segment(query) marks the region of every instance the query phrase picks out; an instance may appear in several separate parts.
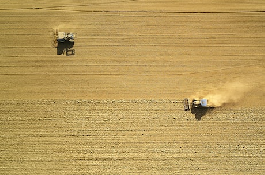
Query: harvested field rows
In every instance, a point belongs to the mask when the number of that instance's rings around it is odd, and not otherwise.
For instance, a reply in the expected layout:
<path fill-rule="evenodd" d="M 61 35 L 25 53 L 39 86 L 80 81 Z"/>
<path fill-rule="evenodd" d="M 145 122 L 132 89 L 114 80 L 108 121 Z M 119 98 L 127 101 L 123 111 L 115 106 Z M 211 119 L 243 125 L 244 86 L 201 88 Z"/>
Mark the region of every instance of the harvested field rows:
<path fill-rule="evenodd" d="M 149 99 L 158 98 L 162 99 L 183 98 L 189 96 L 198 90 L 198 87 L 204 86 L 201 90 L 222 87 L 224 83 L 236 81 L 248 82 L 254 89 L 252 93 L 259 98 L 262 94 L 260 89 L 265 88 L 263 74 L 264 68 L 264 33 L 263 29 L 264 15 L 257 5 L 246 4 L 252 9 L 232 9 L 238 7 L 231 3 L 229 9 L 223 11 L 206 9 L 203 8 L 213 2 L 206 1 L 195 8 L 188 3 L 181 2 L 177 3 L 171 1 L 164 3 L 154 2 L 145 7 L 145 2 L 130 2 L 126 5 L 133 5 L 129 11 L 125 6 L 120 6 L 123 2 L 103 3 L 86 5 L 73 3 L 68 3 L 61 7 L 56 5 L 48 7 L 44 4 L 25 4 L 21 6 L 17 4 L 3 5 L 1 13 L 0 24 L 4 38 L 0 41 L 2 46 L 0 63 L 1 67 L 0 78 L 5 82 L 0 84 L 2 98 L 7 99 L 20 98 L 47 99 L 51 98 L 86 99 L 131 99 L 140 98 Z M 76 57 L 64 57 L 56 55 L 56 49 L 51 47 L 53 38 L 52 31 L 57 28 L 63 31 L 78 33 L 75 46 L 76 52 Z M 141 10 L 134 10 L 135 6 L 139 6 Z M 246 8 L 242 3 L 238 6 Z M 170 5 L 173 9 L 168 9 Z"/>
<path fill-rule="evenodd" d="M 264 109 L 216 109 L 206 116 L 199 122 L 188 112 L 182 111 L 182 104 L 176 101 L 162 100 L 121 100 L 117 101 L 111 100 L 33 100 L 29 101 L 21 100 L 12 100 L 8 101 L 1 101 L 1 161 L 1 172 L 5 174 L 13 174 L 20 172 L 34 174 L 42 173 L 53 174 L 73 174 L 77 173 L 94 174 L 129 174 L 133 173 L 156 174 L 189 174 L 195 172 L 199 174 L 208 174 L 214 171 L 220 174 L 262 174 L 264 166 L 264 139 Z"/>
<path fill-rule="evenodd" d="M 192 0 L 165 1 L 149 0 L 91 0 L 87 2 L 79 0 L 35 1 L 2 0 L 0 11 L 1 44 L 0 62 L 0 174 L 221 174 L 264 174 L 264 128 L 265 96 L 264 59 L 265 53 L 264 12 L 265 4 L 263 0 L 230 1 L 206 0 L 196 2 Z M 56 50 L 53 46 L 54 29 L 66 32 L 76 32 L 75 56 L 56 55 Z M 221 107 L 201 110 L 196 115 L 183 111 L 182 99 L 192 97 L 201 98 L 206 96 L 217 97 L 221 100 Z"/>

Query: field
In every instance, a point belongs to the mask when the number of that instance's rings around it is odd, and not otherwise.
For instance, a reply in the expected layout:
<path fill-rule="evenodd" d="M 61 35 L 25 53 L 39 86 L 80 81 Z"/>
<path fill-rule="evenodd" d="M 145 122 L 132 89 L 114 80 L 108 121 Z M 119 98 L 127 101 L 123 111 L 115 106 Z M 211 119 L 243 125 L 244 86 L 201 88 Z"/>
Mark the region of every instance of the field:
<path fill-rule="evenodd" d="M 0 62 L 0 174 L 245 174 L 264 174 L 264 152 L 265 80 L 264 76 L 265 36 L 264 28 L 265 18 L 264 12 L 265 4 L 262 0 L 231 1 L 205 0 L 197 2 L 190 0 L 185 1 L 129 0 L 118 1 L 94 0 L 87 2 L 80 0 L 51 1 L 39 2 L 31 0 L 25 2 L 1 0 L 0 13 L 1 43 Z M 76 33 L 75 46 L 76 56 L 56 55 L 56 48 L 52 47 L 54 29 Z M 199 98 L 210 97 L 216 108 L 200 111 L 195 115 L 188 111 L 183 111 L 182 99 L 193 97 Z"/>

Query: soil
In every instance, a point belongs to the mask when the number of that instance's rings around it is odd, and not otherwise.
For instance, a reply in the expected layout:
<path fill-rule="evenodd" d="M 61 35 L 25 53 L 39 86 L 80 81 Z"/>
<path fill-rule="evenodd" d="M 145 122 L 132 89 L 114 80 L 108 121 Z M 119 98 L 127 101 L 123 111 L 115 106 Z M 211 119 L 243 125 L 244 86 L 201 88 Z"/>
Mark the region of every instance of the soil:
<path fill-rule="evenodd" d="M 235 0 L 221 2 L 216 0 L 206 0 L 198 2 L 191 0 L 183 1 L 129 0 L 121 1 L 93 0 L 88 2 L 65 0 L 38 2 L 31 0 L 24 2 L 15 0 L 1 2 L 0 15 L 1 38 L 0 67 L 0 123 L 1 141 L 0 172 L 7 174 L 213 174 L 264 174 L 264 116 L 265 112 L 264 43 L 265 2 L 261 0 L 239 2 Z M 76 33 L 74 56 L 57 55 L 57 50 L 53 46 L 53 32 L 56 28 L 60 31 Z M 216 97 L 220 103 L 213 108 L 208 108 L 193 112 L 183 110 L 182 99 L 194 97 Z"/>

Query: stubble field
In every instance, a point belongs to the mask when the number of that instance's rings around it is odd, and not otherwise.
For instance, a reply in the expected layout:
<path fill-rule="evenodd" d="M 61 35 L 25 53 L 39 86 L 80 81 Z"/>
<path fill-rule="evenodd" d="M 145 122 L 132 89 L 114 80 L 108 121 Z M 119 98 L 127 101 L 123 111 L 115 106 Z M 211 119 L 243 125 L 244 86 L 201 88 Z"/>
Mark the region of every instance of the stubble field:
<path fill-rule="evenodd" d="M 264 76 L 264 13 L 265 3 L 261 0 L 240 2 L 207 0 L 198 2 L 190 1 L 148 1 L 144 0 L 134 1 L 73 1 L 69 0 L 37 2 L 30 0 L 23 3 L 19 1 L 1 1 L 0 16 L 1 38 L 0 67 L 0 150 L 0 173 L 5 174 L 213 174 L 264 174 L 264 118 L 265 110 L 264 93 L 265 89 Z M 67 32 L 75 32 L 77 36 L 75 42 L 76 56 L 56 55 L 56 48 L 52 47 L 54 29 Z M 223 102 L 217 107 L 196 115 L 183 111 L 182 99 L 188 97 L 209 97 Z"/>

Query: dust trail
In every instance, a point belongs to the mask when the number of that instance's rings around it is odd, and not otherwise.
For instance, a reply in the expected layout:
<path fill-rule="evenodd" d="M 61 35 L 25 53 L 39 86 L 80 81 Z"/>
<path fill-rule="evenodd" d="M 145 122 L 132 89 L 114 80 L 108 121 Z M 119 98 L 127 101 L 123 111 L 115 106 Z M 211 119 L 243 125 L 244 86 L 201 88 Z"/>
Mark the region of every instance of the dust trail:
<path fill-rule="evenodd" d="M 216 89 L 206 94 L 197 94 L 196 97 L 200 99 L 205 98 L 208 100 L 208 105 L 210 106 L 217 107 L 221 106 L 225 104 L 236 104 L 241 102 L 244 98 L 243 98 L 247 92 L 249 92 L 251 88 L 246 84 L 241 82 L 233 82 L 231 83 L 227 83 L 223 86 L 218 89 Z"/>
<path fill-rule="evenodd" d="M 77 27 L 77 25 L 64 24 L 60 24 L 52 27 L 52 28 L 54 34 L 56 30 L 64 32 L 76 33 L 76 31 L 75 31 Z"/>
<path fill-rule="evenodd" d="M 240 82 L 235 82 L 231 83 L 225 84 L 223 88 L 207 95 L 204 98 L 208 99 L 208 102 L 210 106 L 221 106 L 225 104 L 231 104 L 240 103 L 240 100 L 242 100 L 244 96 L 250 89 L 247 85 Z"/>

